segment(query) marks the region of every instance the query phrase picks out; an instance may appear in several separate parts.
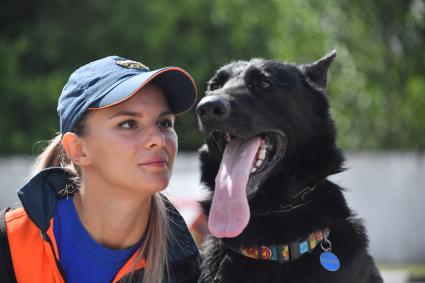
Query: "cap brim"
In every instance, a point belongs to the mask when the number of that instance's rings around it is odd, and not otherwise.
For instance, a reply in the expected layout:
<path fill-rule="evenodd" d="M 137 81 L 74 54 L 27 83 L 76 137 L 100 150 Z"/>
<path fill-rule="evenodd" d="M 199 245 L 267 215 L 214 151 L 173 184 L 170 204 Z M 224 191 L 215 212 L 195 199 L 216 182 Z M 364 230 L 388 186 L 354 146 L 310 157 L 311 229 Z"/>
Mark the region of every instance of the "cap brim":
<path fill-rule="evenodd" d="M 197 97 L 197 92 L 195 83 L 192 77 L 187 72 L 180 68 L 176 67 L 168 67 L 154 71 L 142 73 L 131 77 L 123 81 L 104 94 L 89 106 L 88 110 L 95 110 L 110 107 L 124 102 L 128 100 L 147 84 L 152 81 L 162 89 L 166 97 L 171 110 L 175 114 L 181 114 L 192 108 L 196 101 Z"/>

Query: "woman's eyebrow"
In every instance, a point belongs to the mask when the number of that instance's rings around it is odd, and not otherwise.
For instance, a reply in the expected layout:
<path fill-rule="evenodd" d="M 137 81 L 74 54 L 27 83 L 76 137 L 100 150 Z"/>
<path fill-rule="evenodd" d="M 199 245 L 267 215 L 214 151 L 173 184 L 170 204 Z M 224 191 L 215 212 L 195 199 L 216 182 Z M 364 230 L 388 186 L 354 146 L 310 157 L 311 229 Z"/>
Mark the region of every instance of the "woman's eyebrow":
<path fill-rule="evenodd" d="M 173 115 L 172 111 L 170 110 L 166 110 L 162 112 L 161 112 L 159 116 L 162 117 L 162 116 Z"/>
<path fill-rule="evenodd" d="M 108 118 L 111 119 L 112 119 L 118 116 L 128 116 L 139 117 L 143 117 L 143 113 L 139 112 L 129 111 L 120 111 L 116 113 L 115 113 Z M 159 117 L 170 115 L 174 115 L 173 114 L 171 110 L 165 110 L 159 114 Z"/>
<path fill-rule="evenodd" d="M 143 113 L 130 111 L 120 111 L 116 113 L 115 113 L 108 118 L 111 119 L 116 117 L 119 116 L 125 116 L 142 117 L 143 115 Z"/>

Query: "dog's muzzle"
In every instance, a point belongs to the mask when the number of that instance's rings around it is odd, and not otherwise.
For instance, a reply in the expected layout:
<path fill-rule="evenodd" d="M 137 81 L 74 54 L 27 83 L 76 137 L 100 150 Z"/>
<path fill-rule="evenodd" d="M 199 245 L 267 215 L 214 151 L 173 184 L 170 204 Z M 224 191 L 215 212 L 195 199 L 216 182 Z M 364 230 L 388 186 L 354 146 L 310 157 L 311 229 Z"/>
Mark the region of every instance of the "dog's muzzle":
<path fill-rule="evenodd" d="M 205 97 L 201 100 L 196 108 L 196 112 L 198 116 L 200 121 L 203 125 L 207 125 L 222 122 L 229 116 L 231 108 L 230 103 L 224 98 L 218 95 L 211 95 Z"/>

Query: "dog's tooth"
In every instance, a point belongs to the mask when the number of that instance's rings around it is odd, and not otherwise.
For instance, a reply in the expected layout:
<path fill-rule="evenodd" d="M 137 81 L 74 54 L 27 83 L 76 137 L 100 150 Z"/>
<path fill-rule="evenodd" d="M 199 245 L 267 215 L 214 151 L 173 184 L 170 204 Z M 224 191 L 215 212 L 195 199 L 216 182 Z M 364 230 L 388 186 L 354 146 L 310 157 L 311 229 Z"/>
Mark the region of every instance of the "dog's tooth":
<path fill-rule="evenodd" d="M 265 143 L 264 143 L 260 145 L 261 150 L 262 149 L 266 149 L 267 147 Z"/>
<path fill-rule="evenodd" d="M 264 160 L 266 156 L 266 150 L 260 150 L 258 156 L 258 157 L 260 160 Z"/>
<path fill-rule="evenodd" d="M 257 167 L 261 166 L 262 162 L 262 160 L 257 160 L 256 165 Z"/>
<path fill-rule="evenodd" d="M 256 168 L 252 168 L 251 173 L 255 173 L 256 172 Z"/>

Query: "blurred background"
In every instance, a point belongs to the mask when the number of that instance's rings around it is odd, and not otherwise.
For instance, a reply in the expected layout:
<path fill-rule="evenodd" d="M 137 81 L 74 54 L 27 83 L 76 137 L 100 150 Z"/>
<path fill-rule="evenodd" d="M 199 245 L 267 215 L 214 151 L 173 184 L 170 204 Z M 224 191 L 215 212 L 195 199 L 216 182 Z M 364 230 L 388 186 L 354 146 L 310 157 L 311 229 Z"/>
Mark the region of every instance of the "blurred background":
<path fill-rule="evenodd" d="M 59 129 L 56 109 L 58 96 L 72 71 L 89 61 L 114 54 L 140 61 L 152 69 L 169 65 L 176 65 L 189 71 L 197 82 L 199 92 L 202 97 L 207 82 L 216 68 L 233 60 L 261 57 L 290 62 L 305 63 L 316 60 L 332 49 L 338 50 L 337 58 L 330 70 L 328 92 L 333 114 L 338 130 L 338 143 L 347 153 L 347 171 L 331 178 L 347 189 L 345 194 L 351 206 L 364 220 L 369 232 L 371 250 L 389 282 L 406 282 L 425 278 L 425 116 L 425 0 L 332 0 L 328 1 L 310 0 L 188 0 L 179 2 L 168 0 L 145 1 L 137 0 L 118 1 L 106 0 L 14 0 L 0 3 L 0 206 L 16 203 L 15 191 L 24 183 L 33 159 Z M 179 137 L 179 154 L 172 182 L 167 192 L 189 210 L 186 217 L 189 225 L 195 225 L 197 210 L 190 212 L 190 200 L 202 199 L 203 193 L 198 182 L 196 151 L 202 142 L 193 110 L 178 118 L 176 126 Z"/>

